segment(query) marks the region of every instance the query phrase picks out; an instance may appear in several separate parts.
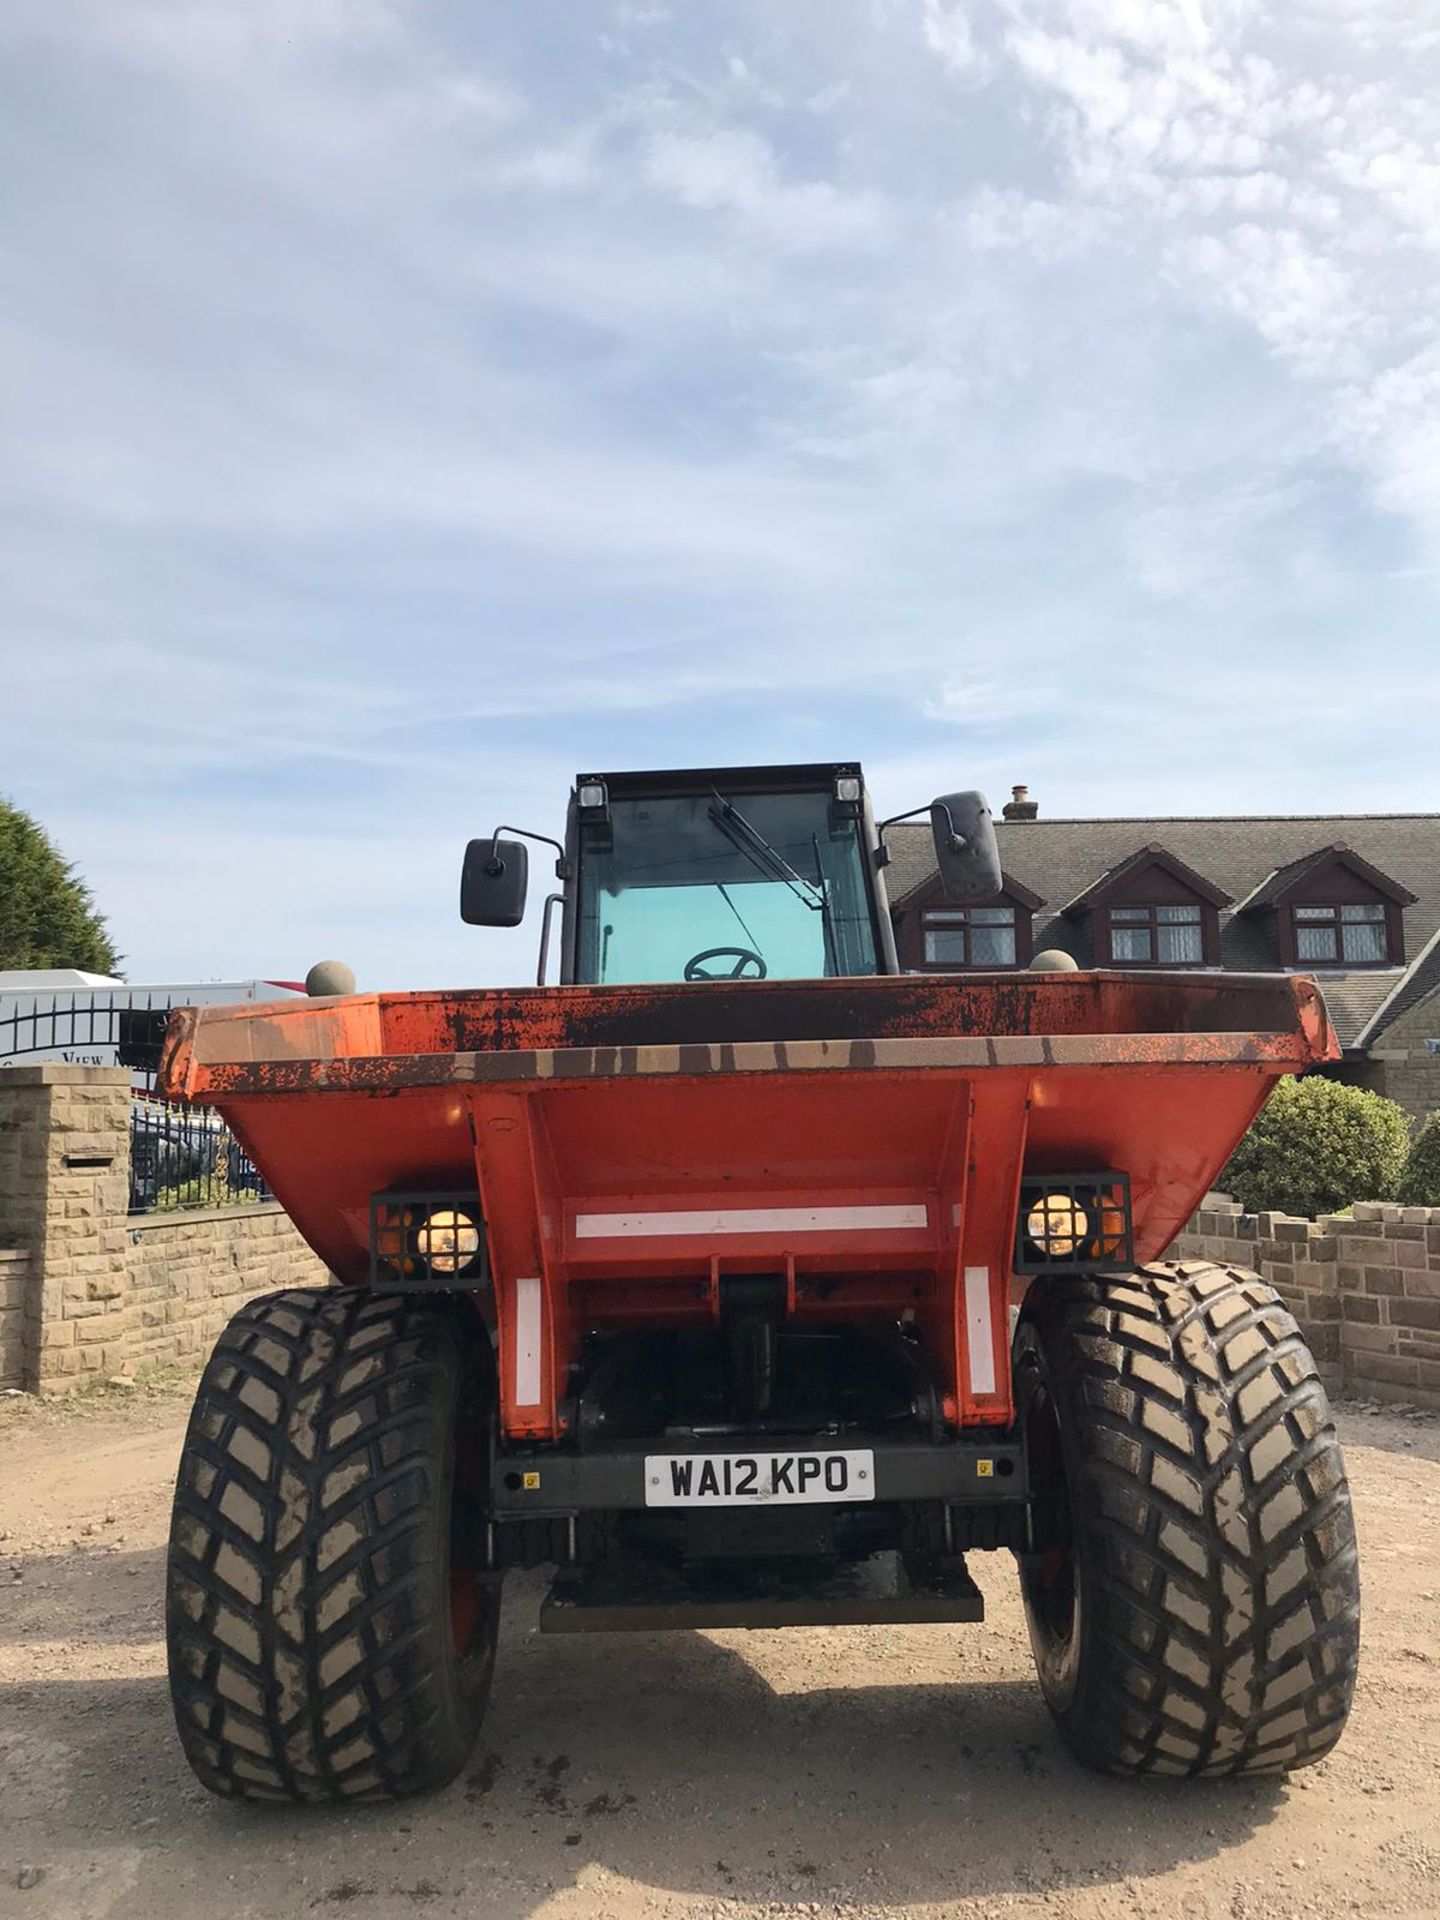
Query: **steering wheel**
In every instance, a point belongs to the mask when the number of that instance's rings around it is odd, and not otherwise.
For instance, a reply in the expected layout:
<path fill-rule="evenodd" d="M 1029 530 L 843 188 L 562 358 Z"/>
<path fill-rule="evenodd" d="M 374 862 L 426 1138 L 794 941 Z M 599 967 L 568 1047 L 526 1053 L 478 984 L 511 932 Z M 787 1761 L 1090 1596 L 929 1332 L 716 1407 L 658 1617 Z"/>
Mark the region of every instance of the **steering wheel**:
<path fill-rule="evenodd" d="M 768 971 L 765 961 L 759 953 L 744 947 L 717 946 L 697 953 L 686 962 L 684 969 L 685 981 L 712 981 L 751 979 L 766 979 Z M 726 971 L 710 972 L 704 969 L 706 962 L 723 958 L 733 959 L 734 965 Z M 754 971 L 746 971 L 753 966 Z"/>

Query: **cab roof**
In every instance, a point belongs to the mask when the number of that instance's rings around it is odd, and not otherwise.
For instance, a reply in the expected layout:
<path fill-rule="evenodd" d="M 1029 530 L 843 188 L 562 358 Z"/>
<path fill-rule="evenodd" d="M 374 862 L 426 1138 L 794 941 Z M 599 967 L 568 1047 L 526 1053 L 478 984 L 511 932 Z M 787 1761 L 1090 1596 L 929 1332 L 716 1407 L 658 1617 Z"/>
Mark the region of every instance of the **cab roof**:
<path fill-rule="evenodd" d="M 576 776 L 575 785 L 603 782 L 612 797 L 647 798 L 707 791 L 714 787 L 735 790 L 795 791 L 828 790 L 839 777 L 864 779 L 859 762 L 584 773 Z"/>

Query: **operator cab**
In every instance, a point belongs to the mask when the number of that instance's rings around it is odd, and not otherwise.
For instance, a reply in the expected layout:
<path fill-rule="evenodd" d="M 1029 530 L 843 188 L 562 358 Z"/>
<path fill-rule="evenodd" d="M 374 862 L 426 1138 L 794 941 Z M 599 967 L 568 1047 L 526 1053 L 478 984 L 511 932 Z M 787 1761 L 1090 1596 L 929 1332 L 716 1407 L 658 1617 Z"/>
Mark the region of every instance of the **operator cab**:
<path fill-rule="evenodd" d="M 858 763 L 580 775 L 571 793 L 564 844 L 553 840 L 563 892 L 547 900 L 539 976 L 545 982 L 553 906 L 561 907 L 561 982 L 612 985 L 871 976 L 899 971 L 882 874 L 886 820 L 877 827 Z M 949 898 L 969 899 L 998 890 L 1000 877 L 992 822 L 980 795 L 949 795 L 931 805 L 937 856 Z M 528 855 L 514 828 L 500 828 L 492 838 L 469 843 L 462 883 L 462 917 L 471 924 L 517 926 L 524 912 Z"/>
<path fill-rule="evenodd" d="M 878 908 L 873 843 L 858 766 L 582 776 L 572 796 L 568 856 L 573 865 L 573 888 L 567 893 L 566 978 L 598 985 L 731 979 L 803 979 L 887 972 L 889 916 Z"/>

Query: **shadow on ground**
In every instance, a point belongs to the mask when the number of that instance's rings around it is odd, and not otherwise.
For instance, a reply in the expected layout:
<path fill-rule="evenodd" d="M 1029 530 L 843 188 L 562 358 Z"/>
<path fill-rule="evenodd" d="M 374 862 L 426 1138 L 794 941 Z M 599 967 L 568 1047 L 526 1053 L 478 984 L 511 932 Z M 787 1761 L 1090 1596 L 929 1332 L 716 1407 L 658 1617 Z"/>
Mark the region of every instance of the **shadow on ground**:
<path fill-rule="evenodd" d="M 89 1647 L 150 1641 L 158 1631 L 159 1611 L 148 1602 L 163 1589 L 165 1548 L 107 1550 L 98 1544 L 64 1552 L 5 1556 L 0 1546 L 0 1645 L 61 1639 Z"/>
<path fill-rule="evenodd" d="M 49 1679 L 0 1689 L 0 1795 L 27 1857 L 70 1857 L 50 1888 L 78 1899 L 84 1852 L 123 1863 L 130 1911 L 225 1914 L 231 1882 L 246 1911 L 399 1912 L 404 1902 L 471 1904 L 483 1888 L 486 1920 L 518 1920 L 598 1867 L 656 1889 L 747 1901 L 906 1903 L 1101 1885 L 1213 1858 L 1271 1819 L 1287 1791 L 1280 1783 L 1117 1782 L 1085 1774 L 1061 1750 L 1033 1685 L 1015 1678 L 964 1680 L 967 1629 L 913 1629 L 902 1642 L 877 1633 L 808 1637 L 811 1664 L 770 1662 L 774 1685 L 751 1662 L 760 1636 L 636 1635 L 541 1639 L 533 1630 L 538 1583 L 524 1580 L 508 1599 L 503 1651 L 490 1717 L 466 1775 L 445 1793 L 423 1801 L 352 1810 L 247 1810 L 211 1800 L 189 1779 L 174 1739 L 164 1678 Z M 955 1684 L 902 1683 L 908 1658 L 933 1670 L 954 1653 Z M 875 1684 L 830 1685 L 831 1659 Z"/>

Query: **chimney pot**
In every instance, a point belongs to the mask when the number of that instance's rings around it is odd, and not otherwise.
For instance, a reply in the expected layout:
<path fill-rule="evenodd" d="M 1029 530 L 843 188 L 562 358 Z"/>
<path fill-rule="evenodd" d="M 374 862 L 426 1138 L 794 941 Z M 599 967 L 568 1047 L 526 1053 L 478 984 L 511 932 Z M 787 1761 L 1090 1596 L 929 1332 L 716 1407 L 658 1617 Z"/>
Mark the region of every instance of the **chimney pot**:
<path fill-rule="evenodd" d="M 1028 786 L 1024 784 L 1017 784 L 1013 786 L 1011 801 L 1005 804 L 1002 810 L 1004 819 L 1011 821 L 1034 820 L 1038 815 L 1038 803 L 1031 801 L 1028 796 Z"/>

